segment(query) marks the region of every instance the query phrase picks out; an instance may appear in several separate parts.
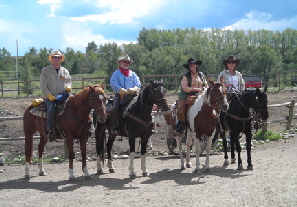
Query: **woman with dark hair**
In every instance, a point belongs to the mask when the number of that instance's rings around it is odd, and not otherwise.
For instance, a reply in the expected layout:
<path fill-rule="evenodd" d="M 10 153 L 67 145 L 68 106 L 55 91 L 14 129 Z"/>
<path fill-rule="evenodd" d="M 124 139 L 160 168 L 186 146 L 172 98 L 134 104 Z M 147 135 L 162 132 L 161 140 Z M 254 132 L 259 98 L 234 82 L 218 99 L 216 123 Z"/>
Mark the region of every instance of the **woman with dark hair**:
<path fill-rule="evenodd" d="M 187 63 L 182 65 L 189 71 L 181 77 L 181 90 L 178 99 L 178 107 L 177 114 L 178 122 L 176 126 L 175 135 L 181 135 L 185 128 L 186 118 L 186 110 L 187 106 L 186 103 L 187 96 L 192 94 L 201 93 L 203 92 L 203 88 L 207 88 L 208 86 L 205 77 L 203 73 L 199 71 L 199 67 L 202 63 L 201 59 L 197 61 L 192 58 L 188 59 Z"/>
<path fill-rule="evenodd" d="M 236 70 L 239 64 L 240 64 L 240 60 L 235 58 L 234 56 L 230 55 L 228 58 L 223 60 L 224 70 L 219 74 L 218 78 L 218 82 L 223 83 L 227 89 L 227 98 L 229 99 L 234 91 L 236 91 L 240 93 L 244 91 L 245 89 L 245 82 L 240 72 Z"/>

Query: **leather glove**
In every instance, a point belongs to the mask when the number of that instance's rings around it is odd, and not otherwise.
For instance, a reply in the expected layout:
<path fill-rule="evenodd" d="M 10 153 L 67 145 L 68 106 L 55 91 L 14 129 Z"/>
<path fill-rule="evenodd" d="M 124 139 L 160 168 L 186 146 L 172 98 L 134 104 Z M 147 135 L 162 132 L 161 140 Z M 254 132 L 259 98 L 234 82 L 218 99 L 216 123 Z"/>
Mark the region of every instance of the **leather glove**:
<path fill-rule="evenodd" d="M 47 97 L 50 101 L 52 101 L 56 100 L 56 96 L 55 98 L 52 94 L 48 94 Z"/>
<path fill-rule="evenodd" d="M 70 93 L 72 90 L 73 89 L 69 86 L 66 86 L 65 90 Z"/>
<path fill-rule="evenodd" d="M 45 101 L 43 100 L 45 99 L 34 99 L 32 102 L 33 107 L 34 106 L 38 106 Z"/>
<path fill-rule="evenodd" d="M 119 92 L 120 98 L 122 99 L 124 95 L 128 94 L 127 93 L 127 90 L 123 88 L 121 88 Z"/>
<path fill-rule="evenodd" d="M 138 93 L 139 92 L 139 88 L 136 86 L 132 88 L 129 88 L 127 92 L 128 92 L 128 94 Z"/>

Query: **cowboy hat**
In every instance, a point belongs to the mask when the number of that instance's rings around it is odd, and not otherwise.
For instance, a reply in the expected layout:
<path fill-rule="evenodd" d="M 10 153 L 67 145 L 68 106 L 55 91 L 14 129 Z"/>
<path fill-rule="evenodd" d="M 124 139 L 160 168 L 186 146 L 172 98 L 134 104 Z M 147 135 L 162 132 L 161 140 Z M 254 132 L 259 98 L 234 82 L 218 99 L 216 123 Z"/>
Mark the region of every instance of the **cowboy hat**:
<path fill-rule="evenodd" d="M 61 57 L 61 62 L 63 62 L 65 58 L 63 54 L 59 51 L 54 51 L 53 53 L 49 55 L 48 59 L 50 60 L 48 61 L 52 61 L 52 57 L 56 56 L 57 57 Z"/>
<path fill-rule="evenodd" d="M 240 59 L 236 59 L 235 56 L 231 55 L 228 57 L 229 58 L 223 60 L 223 64 L 227 70 L 228 66 L 227 68 L 227 62 L 232 61 L 234 61 L 236 64 L 237 67 L 240 63 Z"/>
<path fill-rule="evenodd" d="M 119 63 L 121 61 L 129 61 L 131 65 L 133 63 L 133 59 L 132 61 L 129 56 L 127 55 L 129 54 L 125 54 L 123 55 L 119 57 L 118 56 L 117 62 Z"/>
<path fill-rule="evenodd" d="M 187 64 L 183 64 L 183 66 L 187 69 L 189 69 L 189 65 L 194 63 L 199 66 L 202 64 L 202 61 L 200 60 L 197 61 L 192 58 L 189 58 L 187 62 Z"/>

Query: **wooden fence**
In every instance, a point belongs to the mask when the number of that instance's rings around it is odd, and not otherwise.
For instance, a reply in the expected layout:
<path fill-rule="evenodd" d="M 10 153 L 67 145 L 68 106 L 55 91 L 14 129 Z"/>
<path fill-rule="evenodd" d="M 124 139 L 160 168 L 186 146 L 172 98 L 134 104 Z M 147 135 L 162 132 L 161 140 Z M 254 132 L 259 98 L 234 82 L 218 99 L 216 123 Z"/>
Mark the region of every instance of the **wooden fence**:
<path fill-rule="evenodd" d="M 20 81 L 9 81 L 5 82 L 0 79 L 0 91 L 2 97 L 9 97 L 34 95 L 40 95 L 41 93 L 39 85 L 40 80 Z M 276 73 L 262 74 L 251 74 L 254 75 L 258 75 L 262 80 L 262 85 L 275 90 L 280 90 L 286 87 L 297 86 L 297 76 L 295 75 L 297 71 L 280 71 Z M 180 88 L 180 75 L 170 74 L 172 75 L 154 75 L 140 76 L 141 81 L 144 88 L 149 83 L 150 79 L 158 79 L 162 78 L 164 83 L 165 87 L 170 90 L 174 90 L 178 91 Z M 98 84 L 103 83 L 101 82 L 109 83 L 110 77 L 83 77 L 72 80 L 73 84 L 73 89 L 75 93 L 81 90 L 89 84 L 91 85 Z M 219 74 L 213 74 L 203 73 L 207 76 L 211 78 L 216 81 Z M 106 84 L 106 90 L 108 93 L 112 91 L 109 84 Z"/>

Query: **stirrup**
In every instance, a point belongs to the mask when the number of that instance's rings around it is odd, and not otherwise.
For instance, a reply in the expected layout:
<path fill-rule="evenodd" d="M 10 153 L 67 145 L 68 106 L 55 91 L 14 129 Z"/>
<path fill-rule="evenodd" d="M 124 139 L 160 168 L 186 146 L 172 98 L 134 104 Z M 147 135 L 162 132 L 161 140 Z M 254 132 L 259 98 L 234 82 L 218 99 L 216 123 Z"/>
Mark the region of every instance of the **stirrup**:
<path fill-rule="evenodd" d="M 115 129 L 112 129 L 111 132 L 112 135 L 117 136 L 118 135 L 118 131 L 115 127 Z"/>
<path fill-rule="evenodd" d="M 47 133 L 49 134 L 47 135 L 49 140 L 52 141 L 53 141 L 57 138 L 55 134 L 53 132 L 49 132 L 51 133 Z"/>

